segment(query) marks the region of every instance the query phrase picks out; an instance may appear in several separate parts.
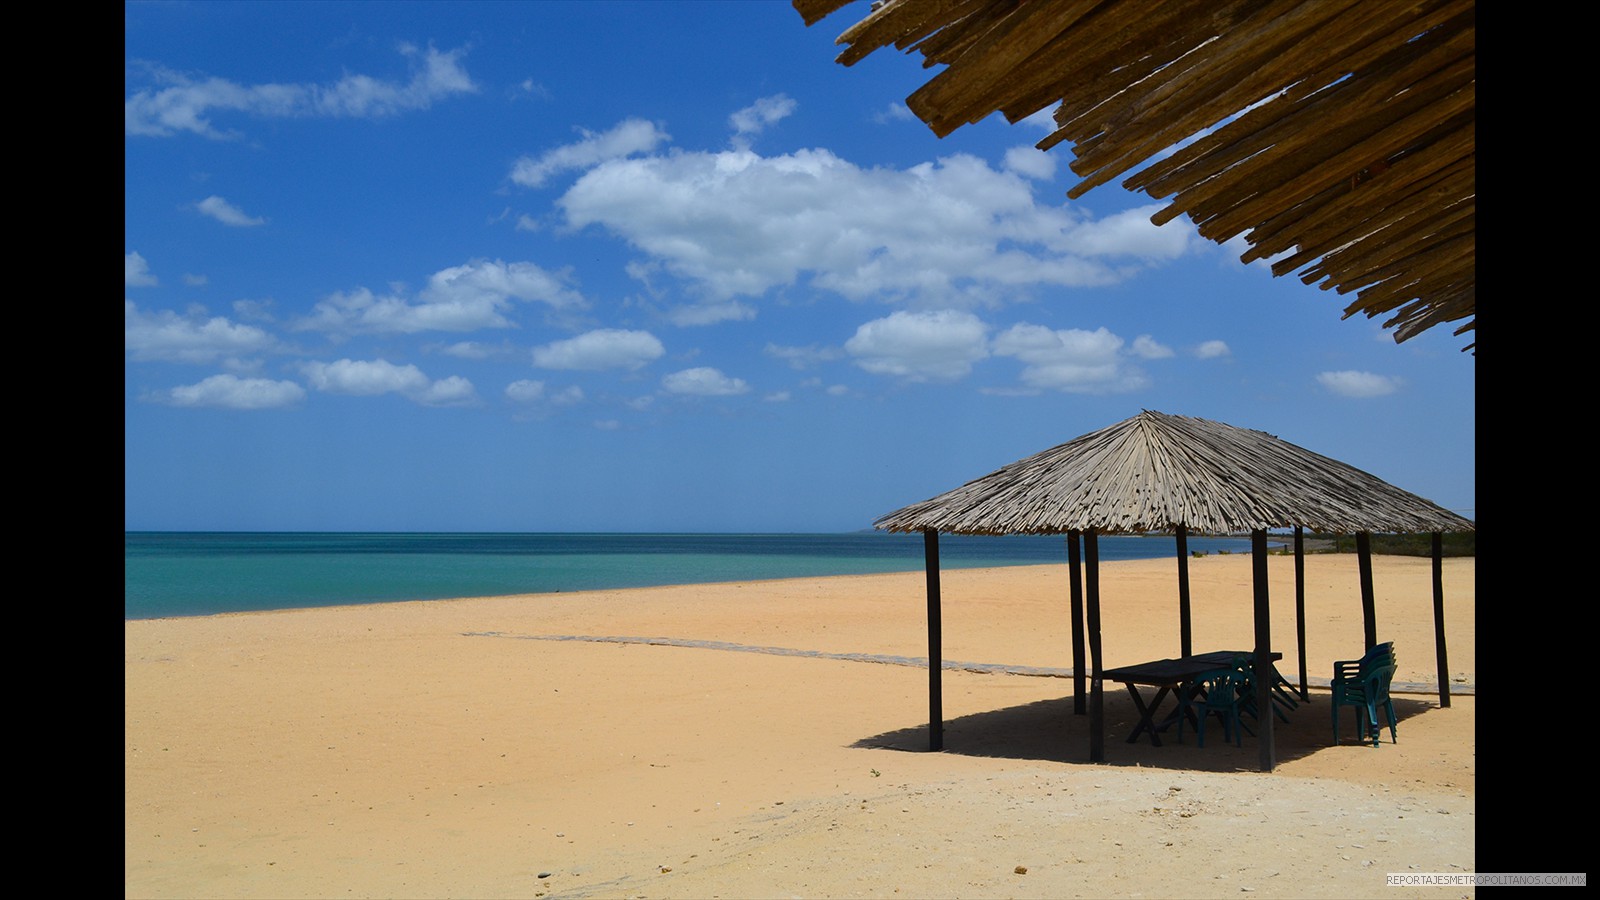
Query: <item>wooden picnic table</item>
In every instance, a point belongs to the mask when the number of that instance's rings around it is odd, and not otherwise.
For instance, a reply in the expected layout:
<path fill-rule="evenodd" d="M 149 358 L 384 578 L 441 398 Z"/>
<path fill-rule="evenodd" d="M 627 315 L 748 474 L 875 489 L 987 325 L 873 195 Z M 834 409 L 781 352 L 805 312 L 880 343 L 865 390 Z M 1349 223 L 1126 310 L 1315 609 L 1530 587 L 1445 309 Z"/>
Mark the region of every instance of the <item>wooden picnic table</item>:
<path fill-rule="evenodd" d="M 1142 733 L 1148 732 L 1153 746 L 1161 746 L 1159 732 L 1174 723 L 1182 711 L 1182 705 L 1158 725 L 1154 718 L 1169 693 L 1182 700 L 1185 693 L 1196 690 L 1202 675 L 1232 666 L 1235 658 L 1242 656 L 1253 661 L 1254 654 L 1247 651 L 1228 651 L 1224 650 L 1193 655 L 1186 657 L 1156 660 L 1103 671 L 1103 679 L 1124 683 L 1140 715 L 1140 719 L 1126 741 L 1133 744 Z M 1138 686 L 1157 688 L 1154 696 L 1147 704 Z M 1281 659 L 1283 654 L 1275 652 L 1269 655 L 1274 662 Z"/>

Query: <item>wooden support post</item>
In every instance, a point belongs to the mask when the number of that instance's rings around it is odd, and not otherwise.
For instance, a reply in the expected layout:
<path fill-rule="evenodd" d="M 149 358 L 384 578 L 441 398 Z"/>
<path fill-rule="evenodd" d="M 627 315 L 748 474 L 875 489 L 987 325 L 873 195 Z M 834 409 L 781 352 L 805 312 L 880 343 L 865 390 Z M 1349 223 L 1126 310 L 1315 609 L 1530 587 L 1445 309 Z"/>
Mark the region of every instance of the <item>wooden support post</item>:
<path fill-rule="evenodd" d="M 1371 551 L 1371 534 L 1367 532 L 1357 532 L 1356 539 L 1358 558 L 1359 580 L 1363 613 L 1365 649 L 1370 651 L 1377 643 L 1377 637 Z"/>
<path fill-rule="evenodd" d="M 1434 531 L 1431 536 L 1434 623 L 1440 706 L 1446 708 L 1451 705 L 1450 694 L 1450 678 L 1448 665 L 1444 618 L 1444 604 L 1442 570 L 1442 534 Z"/>
<path fill-rule="evenodd" d="M 1086 712 L 1086 687 L 1087 673 L 1085 657 L 1084 602 L 1081 565 L 1080 532 L 1069 530 L 1067 540 L 1069 567 L 1069 579 L 1071 626 L 1071 647 L 1073 664 L 1073 690 L 1074 714 L 1083 716 Z"/>
<path fill-rule="evenodd" d="M 1192 644 L 1192 624 L 1187 539 L 1187 527 L 1180 524 L 1176 530 L 1176 549 L 1178 560 L 1178 575 L 1180 634 L 1180 656 L 1188 657 L 1193 655 Z"/>
<path fill-rule="evenodd" d="M 941 751 L 943 747 L 942 697 L 942 664 L 941 607 L 939 569 L 938 533 L 936 529 L 924 528 L 929 654 L 929 685 L 930 751 Z"/>
<path fill-rule="evenodd" d="M 1274 686 L 1270 622 L 1270 601 L 1268 587 L 1268 564 L 1266 530 L 1254 530 L 1251 536 L 1252 548 L 1255 646 L 1254 665 L 1256 704 L 1258 710 L 1257 729 L 1260 771 L 1271 772 L 1275 765 L 1274 710 L 1272 694 Z"/>
<path fill-rule="evenodd" d="M 1098 549 L 1096 532 L 1089 530 L 1084 535 L 1088 639 L 1091 662 L 1090 713 L 1091 717 L 1090 742 L 1090 762 L 1104 762 L 1105 724 L 1103 694 L 1103 663 L 1101 641 L 1101 624 L 1098 567 Z"/>
<path fill-rule="evenodd" d="M 1299 693 L 1303 701 L 1309 701 L 1308 686 L 1308 675 L 1306 651 L 1305 614 L 1305 569 L 1303 527 L 1297 525 L 1294 529 L 1294 544 L 1297 645 L 1299 664 Z"/>

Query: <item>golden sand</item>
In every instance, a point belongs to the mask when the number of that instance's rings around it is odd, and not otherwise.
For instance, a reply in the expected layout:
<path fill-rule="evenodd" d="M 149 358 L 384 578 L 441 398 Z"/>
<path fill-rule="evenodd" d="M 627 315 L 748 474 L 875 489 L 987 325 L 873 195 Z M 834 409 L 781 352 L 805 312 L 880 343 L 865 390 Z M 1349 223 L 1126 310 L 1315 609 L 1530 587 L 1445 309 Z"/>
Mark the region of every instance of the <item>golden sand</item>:
<path fill-rule="evenodd" d="M 127 897 L 1239 897 L 1394 897 L 1388 873 L 1474 871 L 1475 700 L 1468 694 L 1438 706 L 1429 560 L 1378 556 L 1374 576 L 1379 638 L 1397 642 L 1398 681 L 1431 686 L 1396 697 L 1400 742 L 1358 746 L 1350 708 L 1335 747 L 1325 689 L 1276 730 L 1279 766 L 1261 774 L 1253 737 L 1234 747 L 1213 727 L 1205 745 L 1123 741 L 1137 716 L 1121 686 L 1107 684 L 1106 763 L 1088 763 L 1089 718 L 1072 715 L 1071 679 L 958 671 L 944 673 L 945 752 L 927 753 L 927 669 L 868 659 L 927 654 L 922 574 L 910 573 L 389 604 L 125 623 L 125 890 Z M 944 572 L 943 651 L 946 661 L 1063 669 L 1071 665 L 1066 565 Z M 1171 559 L 1104 563 L 1101 580 L 1106 667 L 1178 655 L 1176 565 Z M 1325 681 L 1335 660 L 1360 655 L 1363 643 L 1356 559 L 1347 555 L 1307 558 L 1307 671 Z M 1251 646 L 1250 558 L 1222 555 L 1190 560 L 1197 651 Z M 1474 683 L 1474 559 L 1450 559 L 1444 569 L 1450 679 L 1466 689 Z M 1286 676 L 1297 675 L 1292 558 L 1272 557 L 1273 638 Z M 535 638 L 658 638 L 656 643 Z"/>

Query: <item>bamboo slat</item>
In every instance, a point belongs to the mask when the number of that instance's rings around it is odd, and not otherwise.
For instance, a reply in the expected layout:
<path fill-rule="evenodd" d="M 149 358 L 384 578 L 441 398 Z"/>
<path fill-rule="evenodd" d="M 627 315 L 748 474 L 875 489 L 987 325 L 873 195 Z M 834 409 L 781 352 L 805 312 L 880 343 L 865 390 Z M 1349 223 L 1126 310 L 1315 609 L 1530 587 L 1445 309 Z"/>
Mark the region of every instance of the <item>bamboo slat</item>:
<path fill-rule="evenodd" d="M 1035 146 L 1044 151 L 1070 140 L 1079 181 L 1066 192 L 1069 200 L 1121 176 L 1125 187 L 1172 201 L 1151 218 L 1157 225 L 1186 214 L 1208 239 L 1221 242 L 1242 234 L 1250 245 L 1245 261 L 1292 254 L 1271 267 L 1277 276 L 1309 266 L 1324 287 L 1358 291 L 1368 315 L 1400 309 L 1387 323 L 1398 342 L 1442 323 L 1459 322 L 1455 334 L 1475 332 L 1475 231 L 1442 239 L 1415 230 L 1418 203 L 1447 211 L 1475 199 L 1475 1 L 1461 0 L 881 0 L 839 38 L 846 66 L 887 45 L 922 55 L 926 67 L 944 67 L 906 100 L 911 109 L 940 137 L 998 110 L 1013 122 L 1056 103 L 1055 129 Z M 849 4 L 841 0 L 792 0 L 807 25 Z M 1384 255 L 1361 247 L 1398 241 L 1402 243 Z M 1392 292 L 1407 285 L 1430 292 L 1402 298 Z M 1402 263 L 1423 275 L 1401 278 L 1391 270 Z"/>

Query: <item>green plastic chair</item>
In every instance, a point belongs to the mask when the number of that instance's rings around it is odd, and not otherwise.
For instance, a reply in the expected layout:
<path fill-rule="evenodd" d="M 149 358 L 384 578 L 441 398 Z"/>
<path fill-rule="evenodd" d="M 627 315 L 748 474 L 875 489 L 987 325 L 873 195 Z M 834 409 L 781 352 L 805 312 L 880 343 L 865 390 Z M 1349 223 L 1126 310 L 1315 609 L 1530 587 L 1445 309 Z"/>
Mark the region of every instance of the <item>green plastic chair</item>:
<path fill-rule="evenodd" d="M 1235 657 L 1235 668 L 1239 671 L 1243 686 L 1241 692 L 1241 710 L 1253 718 L 1259 719 L 1258 693 L 1256 689 L 1256 674 L 1250 656 Z M 1269 677 L 1273 679 L 1273 690 L 1267 692 L 1272 710 L 1279 720 L 1287 724 L 1289 719 L 1285 711 L 1297 708 L 1298 703 L 1280 696 L 1276 682 L 1282 678 L 1275 666 L 1270 666 L 1271 671 Z"/>
<path fill-rule="evenodd" d="M 1369 734 L 1373 747 L 1379 746 L 1381 735 L 1377 711 L 1383 710 L 1391 735 L 1391 741 L 1397 743 L 1396 717 L 1389 691 L 1396 665 L 1393 642 L 1386 642 L 1374 646 L 1360 660 L 1336 660 L 1332 682 L 1332 716 L 1335 746 L 1339 743 L 1339 711 L 1341 706 L 1350 705 L 1358 708 L 1358 738 L 1365 744 Z"/>
<path fill-rule="evenodd" d="M 1274 698 L 1282 707 L 1291 711 L 1297 709 L 1301 703 L 1307 701 L 1299 695 L 1297 686 L 1286 679 L 1274 664 L 1271 668 L 1273 677 L 1273 692 Z"/>
<path fill-rule="evenodd" d="M 1248 730 L 1240 716 L 1247 688 L 1244 673 L 1236 667 L 1214 670 L 1197 679 L 1197 689 L 1188 705 L 1196 710 L 1198 717 L 1197 725 L 1198 745 L 1203 748 L 1206 723 L 1213 713 L 1223 721 L 1225 741 L 1231 736 L 1236 746 L 1242 746 L 1242 733 Z M 1181 743 L 1182 731 L 1182 716 L 1179 722 L 1179 738 Z"/>

